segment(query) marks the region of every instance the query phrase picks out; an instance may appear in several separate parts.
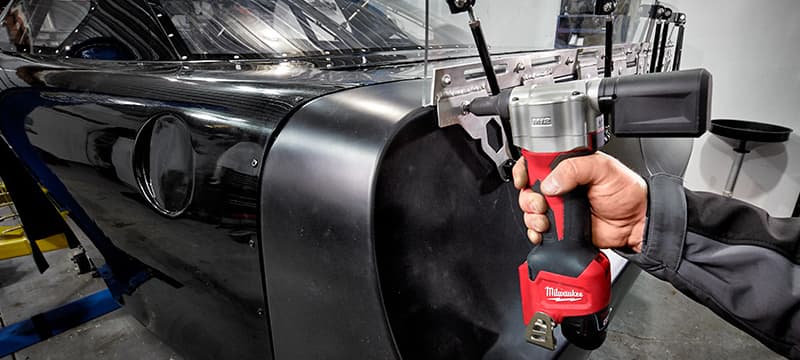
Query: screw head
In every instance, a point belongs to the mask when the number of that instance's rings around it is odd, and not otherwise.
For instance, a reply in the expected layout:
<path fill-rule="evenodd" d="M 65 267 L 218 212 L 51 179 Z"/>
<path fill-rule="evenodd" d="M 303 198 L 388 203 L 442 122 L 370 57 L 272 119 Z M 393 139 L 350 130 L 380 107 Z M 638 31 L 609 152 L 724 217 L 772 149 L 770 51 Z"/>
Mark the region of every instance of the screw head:
<path fill-rule="evenodd" d="M 456 7 L 461 8 L 463 8 L 466 4 L 467 6 L 467 0 L 455 0 L 455 3 Z"/>
<path fill-rule="evenodd" d="M 259 162 L 257 159 L 252 159 L 251 164 L 250 162 L 251 167 L 255 167 L 254 168 L 258 166 Z"/>
<path fill-rule="evenodd" d="M 264 309 L 262 308 L 258 308 L 257 311 L 257 316 L 259 317 L 263 317 L 264 313 Z"/>
<path fill-rule="evenodd" d="M 254 239 L 250 239 L 252 240 L 249 240 L 248 244 L 251 248 L 255 248 L 256 247 L 256 243 Z"/>
<path fill-rule="evenodd" d="M 525 64 L 523 63 L 517 63 L 516 68 L 515 66 L 515 71 L 517 72 L 521 72 L 525 70 L 526 68 Z"/>
<path fill-rule="evenodd" d="M 444 74 L 441 80 L 442 85 L 444 86 L 448 86 L 452 84 L 452 77 L 448 74 Z"/>

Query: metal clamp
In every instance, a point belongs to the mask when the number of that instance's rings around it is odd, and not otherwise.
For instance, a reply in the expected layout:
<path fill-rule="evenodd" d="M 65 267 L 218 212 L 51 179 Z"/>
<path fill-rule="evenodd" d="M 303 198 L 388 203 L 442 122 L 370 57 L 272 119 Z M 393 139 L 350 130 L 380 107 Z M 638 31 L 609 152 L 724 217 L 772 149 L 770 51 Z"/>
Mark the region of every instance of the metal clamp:
<path fill-rule="evenodd" d="M 434 70 L 430 104 L 436 105 L 439 128 L 459 124 L 472 139 L 480 141 L 481 149 L 496 166 L 501 177 L 506 171 L 505 167 L 511 159 L 510 145 L 511 141 L 504 136 L 505 130 L 499 119 L 489 116 L 479 117 L 464 111 L 464 107 L 477 97 L 487 96 L 491 93 L 481 62 L 468 64 L 439 68 Z M 494 68 L 500 89 L 504 89 L 522 85 L 543 84 L 601 77 L 605 50 L 603 45 L 583 48 L 545 51 L 493 59 Z M 616 76 L 640 73 L 644 69 L 640 64 L 640 54 L 643 48 L 640 44 L 624 44 L 614 46 L 612 57 Z"/>

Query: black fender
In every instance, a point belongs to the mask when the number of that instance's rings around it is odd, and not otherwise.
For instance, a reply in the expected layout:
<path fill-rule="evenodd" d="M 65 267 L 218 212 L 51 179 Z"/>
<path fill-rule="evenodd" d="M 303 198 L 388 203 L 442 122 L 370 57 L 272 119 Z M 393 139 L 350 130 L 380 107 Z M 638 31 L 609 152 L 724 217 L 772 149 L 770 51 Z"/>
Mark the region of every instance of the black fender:
<path fill-rule="evenodd" d="M 494 166 L 460 127 L 437 128 L 434 108 L 421 106 L 422 80 L 412 80 L 355 88 L 315 99 L 297 111 L 279 132 L 264 161 L 260 199 L 264 270 L 272 341 L 275 359 L 407 359 L 438 358 L 479 359 L 552 358 L 563 354 L 584 356 L 558 334 L 560 345 L 556 353 L 525 343 L 517 271 L 530 249 L 513 185 L 501 182 Z M 625 268 L 621 258 L 616 265 Z"/>

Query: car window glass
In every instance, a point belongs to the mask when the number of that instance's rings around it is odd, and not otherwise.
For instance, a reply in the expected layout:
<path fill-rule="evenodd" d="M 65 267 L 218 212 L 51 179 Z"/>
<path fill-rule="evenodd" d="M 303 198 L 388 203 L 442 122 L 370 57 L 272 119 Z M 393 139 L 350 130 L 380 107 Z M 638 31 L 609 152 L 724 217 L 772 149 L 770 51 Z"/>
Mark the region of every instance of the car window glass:
<path fill-rule="evenodd" d="M 424 44 L 425 35 L 424 26 L 425 16 L 424 9 L 403 0 L 231 0 L 202 1 L 192 0 L 161 0 L 160 5 L 169 16 L 178 33 L 190 52 L 197 57 L 229 56 L 254 57 L 279 57 L 313 55 L 346 54 L 410 49 L 417 50 Z M 454 29 L 450 28 L 447 33 L 431 37 L 436 45 L 463 46 L 471 39 L 465 27 Z"/>
<path fill-rule="evenodd" d="M 49 53 L 58 48 L 72 33 L 86 16 L 91 6 L 91 0 L 52 0 L 47 2 L 35 0 L 14 0 L 2 11 L 2 24 L 5 31 L 0 30 L 0 46 L 4 50 L 8 51 L 38 53 Z"/>

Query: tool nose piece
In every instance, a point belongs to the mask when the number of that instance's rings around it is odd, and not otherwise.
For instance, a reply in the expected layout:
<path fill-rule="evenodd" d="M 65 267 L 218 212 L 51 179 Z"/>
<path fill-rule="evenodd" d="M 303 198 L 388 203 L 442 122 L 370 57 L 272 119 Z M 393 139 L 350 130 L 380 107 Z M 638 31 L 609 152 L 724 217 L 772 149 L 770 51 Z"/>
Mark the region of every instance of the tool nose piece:
<path fill-rule="evenodd" d="M 509 105 L 512 89 L 505 89 L 498 94 L 489 96 L 476 98 L 467 104 L 462 105 L 462 110 L 469 112 L 477 116 L 486 116 L 497 115 L 504 119 L 509 119 Z"/>

